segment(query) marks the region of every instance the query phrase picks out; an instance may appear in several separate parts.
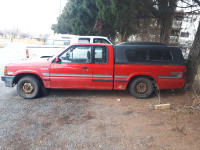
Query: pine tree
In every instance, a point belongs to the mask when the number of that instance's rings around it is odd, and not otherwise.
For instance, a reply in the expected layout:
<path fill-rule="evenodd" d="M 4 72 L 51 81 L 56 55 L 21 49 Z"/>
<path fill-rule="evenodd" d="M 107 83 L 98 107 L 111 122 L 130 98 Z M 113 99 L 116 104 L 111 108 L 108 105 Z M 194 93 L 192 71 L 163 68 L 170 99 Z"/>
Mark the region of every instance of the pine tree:
<path fill-rule="evenodd" d="M 52 30 L 57 33 L 65 34 L 67 33 L 79 35 L 93 35 L 96 33 L 93 31 L 93 27 L 94 25 L 96 20 L 97 12 L 96 2 L 93 0 L 69 0 L 64 9 L 62 14 L 61 15 L 58 19 L 58 23 L 52 25 Z"/>

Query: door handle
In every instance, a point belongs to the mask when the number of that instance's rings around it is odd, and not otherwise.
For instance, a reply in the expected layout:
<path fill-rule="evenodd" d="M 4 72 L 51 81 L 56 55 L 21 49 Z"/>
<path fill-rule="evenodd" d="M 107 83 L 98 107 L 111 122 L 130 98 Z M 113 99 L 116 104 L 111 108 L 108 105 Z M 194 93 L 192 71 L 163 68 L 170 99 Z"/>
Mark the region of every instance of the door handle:
<path fill-rule="evenodd" d="M 88 69 L 88 67 L 82 67 L 82 69 Z"/>

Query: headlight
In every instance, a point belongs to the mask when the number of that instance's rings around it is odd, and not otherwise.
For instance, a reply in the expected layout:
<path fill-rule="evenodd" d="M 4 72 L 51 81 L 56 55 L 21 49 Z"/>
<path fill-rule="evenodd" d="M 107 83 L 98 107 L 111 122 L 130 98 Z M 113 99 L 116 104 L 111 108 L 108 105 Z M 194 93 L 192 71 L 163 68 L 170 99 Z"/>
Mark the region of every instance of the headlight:
<path fill-rule="evenodd" d="M 4 75 L 7 75 L 7 66 L 5 66 L 4 69 Z"/>

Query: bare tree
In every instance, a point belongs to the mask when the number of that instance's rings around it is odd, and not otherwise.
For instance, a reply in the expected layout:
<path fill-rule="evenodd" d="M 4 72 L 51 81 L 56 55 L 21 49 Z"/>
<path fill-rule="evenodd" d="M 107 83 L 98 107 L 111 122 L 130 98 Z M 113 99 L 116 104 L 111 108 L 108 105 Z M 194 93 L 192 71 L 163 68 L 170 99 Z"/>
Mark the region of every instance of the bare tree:
<path fill-rule="evenodd" d="M 194 41 L 192 45 L 192 47 L 189 54 L 187 64 L 187 68 L 188 72 L 187 77 L 187 85 L 188 83 L 189 87 L 190 90 L 195 80 L 195 76 L 196 76 L 198 70 L 198 66 L 200 61 L 200 22 L 198 28 L 196 35 L 195 34 L 195 38 Z"/>
<path fill-rule="evenodd" d="M 50 35 L 48 34 L 43 34 L 45 35 L 40 35 L 42 41 L 46 42 L 48 38 Z"/>
<path fill-rule="evenodd" d="M 193 41 L 192 47 L 189 54 L 187 64 L 187 79 L 186 81 L 188 85 L 188 88 L 191 90 L 195 80 L 195 77 L 198 71 L 198 67 L 200 63 L 200 21 L 199 24 L 196 35 L 195 36 L 194 43 Z M 193 2 L 193 4 L 186 2 L 187 3 L 189 4 L 187 5 L 191 5 L 195 6 L 198 5 L 200 8 L 200 1 L 198 0 L 194 0 L 192 1 L 196 3 L 194 4 Z M 198 9 L 197 10 L 198 12 Z"/>
<path fill-rule="evenodd" d="M 13 27 L 9 30 L 7 30 L 7 34 L 13 38 L 17 38 L 15 37 L 19 36 L 20 32 L 20 29 L 16 27 Z"/>
<path fill-rule="evenodd" d="M 20 36 L 20 38 L 29 38 L 31 35 L 28 33 L 22 33 L 18 36 Z"/>
<path fill-rule="evenodd" d="M 4 34 L 2 30 L 0 30 L 0 36 L 3 36 Z"/>
<path fill-rule="evenodd" d="M 174 16 L 176 9 L 177 4 L 177 0 L 155 0 L 154 3 L 151 3 L 155 6 L 154 7 L 150 7 L 152 12 L 154 16 L 158 18 L 158 21 L 160 25 L 160 42 L 164 43 L 168 45 L 170 41 L 170 36 L 172 28 L 172 27 Z"/>

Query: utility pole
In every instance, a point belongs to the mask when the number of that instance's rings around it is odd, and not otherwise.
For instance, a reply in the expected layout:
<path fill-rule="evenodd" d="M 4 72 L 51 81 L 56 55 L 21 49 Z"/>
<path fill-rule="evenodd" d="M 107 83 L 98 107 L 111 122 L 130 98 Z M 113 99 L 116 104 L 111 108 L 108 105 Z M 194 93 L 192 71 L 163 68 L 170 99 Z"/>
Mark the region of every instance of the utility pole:
<path fill-rule="evenodd" d="M 60 6 L 59 13 L 59 17 L 61 14 L 61 0 L 60 1 Z"/>

